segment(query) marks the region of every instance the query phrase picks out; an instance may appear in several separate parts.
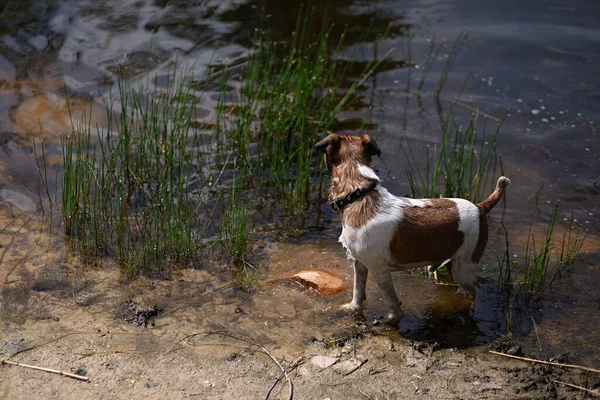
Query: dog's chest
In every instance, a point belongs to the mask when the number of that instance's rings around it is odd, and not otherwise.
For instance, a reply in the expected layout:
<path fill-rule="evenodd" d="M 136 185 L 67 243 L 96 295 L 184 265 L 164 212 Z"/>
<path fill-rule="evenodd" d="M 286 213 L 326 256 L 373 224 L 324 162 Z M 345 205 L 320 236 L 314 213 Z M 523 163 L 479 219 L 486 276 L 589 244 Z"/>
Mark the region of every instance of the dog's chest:
<path fill-rule="evenodd" d="M 352 225 L 344 222 L 339 241 L 347 251 L 348 258 L 357 260 L 366 264 L 387 264 L 391 261 L 390 248 L 390 244 L 392 239 L 400 217 L 399 215 L 386 215 L 378 212 L 374 217 L 365 224 L 359 227 L 352 226 Z"/>

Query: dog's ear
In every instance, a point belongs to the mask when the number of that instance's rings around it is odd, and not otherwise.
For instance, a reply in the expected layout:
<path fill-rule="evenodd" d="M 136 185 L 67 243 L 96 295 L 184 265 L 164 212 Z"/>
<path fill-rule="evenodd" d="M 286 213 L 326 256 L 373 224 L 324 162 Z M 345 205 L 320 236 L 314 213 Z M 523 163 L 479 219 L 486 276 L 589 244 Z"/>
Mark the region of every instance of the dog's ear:
<path fill-rule="evenodd" d="M 330 134 L 329 136 L 315 144 L 314 148 L 321 151 L 325 151 L 329 145 L 331 145 L 335 143 L 339 140 L 339 134 Z"/>
<path fill-rule="evenodd" d="M 364 151 L 370 156 L 380 156 L 381 152 L 375 141 L 367 134 L 365 134 L 361 136 Z"/>

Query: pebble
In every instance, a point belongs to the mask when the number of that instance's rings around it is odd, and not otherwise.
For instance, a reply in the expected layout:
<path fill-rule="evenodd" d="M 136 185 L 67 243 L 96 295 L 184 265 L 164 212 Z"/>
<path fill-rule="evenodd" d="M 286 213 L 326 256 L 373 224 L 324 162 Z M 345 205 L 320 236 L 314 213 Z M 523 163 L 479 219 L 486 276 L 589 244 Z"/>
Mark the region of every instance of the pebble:
<path fill-rule="evenodd" d="M 24 212 L 31 212 L 36 210 L 36 206 L 34 202 L 27 196 L 18 192 L 12 190 L 6 189 L 2 189 L 0 192 L 0 199 L 6 202 L 11 204 L 16 207 L 20 210 Z"/>
<path fill-rule="evenodd" d="M 338 363 L 332 367 L 334 371 L 342 375 L 348 375 L 358 370 L 361 366 L 367 362 L 367 359 L 362 356 L 358 355 L 342 362 Z"/>
<path fill-rule="evenodd" d="M 320 355 L 318 355 L 311 358 L 311 363 L 318 367 L 322 369 L 328 368 L 335 364 L 335 363 L 339 361 L 339 359 L 335 357 L 326 356 Z"/>

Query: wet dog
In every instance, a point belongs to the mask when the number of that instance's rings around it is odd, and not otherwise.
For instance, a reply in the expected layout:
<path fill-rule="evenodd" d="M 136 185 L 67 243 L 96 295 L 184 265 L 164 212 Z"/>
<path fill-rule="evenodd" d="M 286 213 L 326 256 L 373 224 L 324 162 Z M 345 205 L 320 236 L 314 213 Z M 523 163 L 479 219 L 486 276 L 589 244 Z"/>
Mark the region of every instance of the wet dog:
<path fill-rule="evenodd" d="M 354 265 L 354 284 L 352 301 L 342 307 L 348 310 L 358 310 L 366 299 L 366 283 L 368 273 L 381 290 L 383 298 L 390 310 L 388 320 L 396 322 L 401 315 L 401 304 L 394 288 L 390 274 L 391 270 L 403 270 L 426 266 L 432 271 L 435 267 L 430 267 L 450 260 L 452 276 L 459 286 L 471 293 L 475 292 L 477 267 L 488 240 L 487 213 L 497 204 L 510 180 L 500 176 L 495 190 L 487 199 L 477 204 L 458 198 L 414 199 L 394 196 L 379 184 L 380 179 L 371 167 L 372 156 L 380 156 L 381 150 L 369 135 L 355 136 L 332 134 L 315 145 L 316 149 L 324 152 L 326 166 L 331 175 L 330 203 L 333 209 L 341 213 L 343 230 L 339 239 Z"/>

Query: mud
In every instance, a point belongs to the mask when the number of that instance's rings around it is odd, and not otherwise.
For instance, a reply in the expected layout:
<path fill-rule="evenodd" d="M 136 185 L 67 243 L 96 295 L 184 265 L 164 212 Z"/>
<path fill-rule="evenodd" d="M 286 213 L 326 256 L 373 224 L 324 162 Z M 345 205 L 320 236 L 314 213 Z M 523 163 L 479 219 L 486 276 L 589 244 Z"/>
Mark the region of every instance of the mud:
<path fill-rule="evenodd" d="M 351 282 L 351 267 L 336 243 L 280 244 L 267 254 L 268 264 L 262 271 L 261 280 L 250 293 L 236 288 L 220 269 L 176 271 L 170 280 L 139 279 L 128 283 L 122 282 L 119 268 L 108 263 L 99 269 L 83 269 L 60 243 L 61 235 L 52 236 L 34 216 L 20 217 L 3 231 L 0 240 L 3 262 L 0 266 L 2 301 L 0 325 L 0 357 L 17 362 L 88 376 L 89 382 L 12 365 L 1 365 L 0 395 L 4 398 L 102 399 L 151 398 L 264 398 L 270 389 L 270 398 L 288 398 L 291 383 L 295 399 L 465 398 L 585 399 L 590 393 L 564 385 L 568 383 L 596 391 L 600 386 L 600 375 L 580 370 L 534 365 L 489 354 L 488 349 L 545 359 L 521 341 L 504 339 L 498 331 L 495 341 L 459 349 L 449 345 L 452 331 L 427 334 L 409 328 L 427 302 L 421 304 L 416 293 L 408 293 L 414 300 L 405 302 L 406 315 L 398 327 L 371 323 L 381 307 L 375 287 L 368 285 L 369 300 L 366 315 L 348 315 L 337 310 L 351 295 L 350 290 L 324 297 L 314 289 L 288 280 L 269 282 L 269 278 L 304 267 L 319 268 Z M 396 283 L 399 288 L 407 288 L 402 279 L 418 280 L 439 297 L 448 287 L 434 285 L 424 276 L 405 276 Z M 558 362 L 581 363 L 577 354 L 569 353 L 553 359 Z M 426 331 L 436 329 L 435 322 L 423 320 Z M 2 218 L 15 218 L 6 208 Z M 465 331 L 464 323 L 455 323 L 459 330 Z"/>
<path fill-rule="evenodd" d="M 154 319 L 160 315 L 163 310 L 161 306 L 154 305 L 143 307 L 131 300 L 127 300 L 124 306 L 124 310 L 121 314 L 121 318 L 125 321 L 129 322 L 136 326 L 148 327 L 148 325 L 154 326 L 155 324 Z"/>

